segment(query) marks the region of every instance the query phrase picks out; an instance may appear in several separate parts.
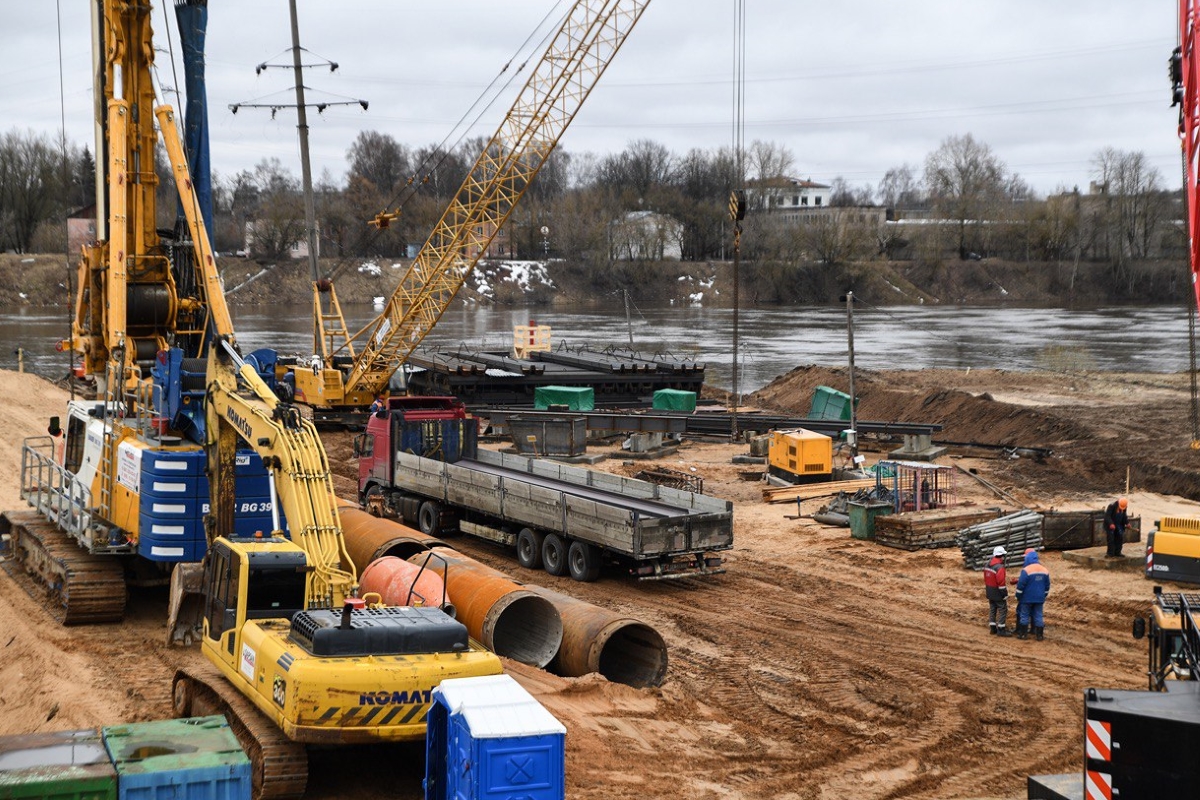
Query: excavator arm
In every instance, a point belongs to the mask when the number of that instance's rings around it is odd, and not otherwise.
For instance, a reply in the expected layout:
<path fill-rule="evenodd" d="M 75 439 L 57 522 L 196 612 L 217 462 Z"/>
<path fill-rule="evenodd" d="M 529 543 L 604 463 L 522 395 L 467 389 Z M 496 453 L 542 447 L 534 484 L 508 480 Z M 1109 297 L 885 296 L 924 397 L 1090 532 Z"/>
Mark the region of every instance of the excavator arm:
<path fill-rule="evenodd" d="M 239 440 L 260 454 L 270 473 L 278 506 L 284 510 L 293 541 L 306 552 L 309 568 L 306 591 L 306 608 L 338 608 L 357 591 L 357 575 L 344 545 L 327 456 L 312 422 L 302 416 L 296 407 L 279 401 L 250 365 L 246 364 L 228 343 L 220 340 L 209 355 L 207 402 L 206 408 L 209 436 L 211 514 L 207 521 L 210 542 L 233 529 L 234 494 L 233 490 L 234 466 Z"/>

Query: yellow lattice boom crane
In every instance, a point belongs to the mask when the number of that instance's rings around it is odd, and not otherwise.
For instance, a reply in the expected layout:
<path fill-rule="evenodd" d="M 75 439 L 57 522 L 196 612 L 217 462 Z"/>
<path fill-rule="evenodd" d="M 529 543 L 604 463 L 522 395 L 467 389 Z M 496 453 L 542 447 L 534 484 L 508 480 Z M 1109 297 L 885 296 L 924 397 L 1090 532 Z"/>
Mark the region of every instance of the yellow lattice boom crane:
<path fill-rule="evenodd" d="M 344 319 L 330 281 L 318 281 L 314 288 L 315 337 L 320 351 L 312 369 L 295 369 L 296 400 L 312 407 L 318 421 L 351 418 L 387 386 L 393 374 L 434 327 L 517 204 L 648 5 L 650 0 L 579 0 L 572 7 L 498 129 L 485 146 L 451 202 L 377 318 L 338 346 L 336 322 Z M 384 212 L 375 221 L 384 225 L 399 212 Z M 320 298 L 327 294 L 328 310 Z"/>

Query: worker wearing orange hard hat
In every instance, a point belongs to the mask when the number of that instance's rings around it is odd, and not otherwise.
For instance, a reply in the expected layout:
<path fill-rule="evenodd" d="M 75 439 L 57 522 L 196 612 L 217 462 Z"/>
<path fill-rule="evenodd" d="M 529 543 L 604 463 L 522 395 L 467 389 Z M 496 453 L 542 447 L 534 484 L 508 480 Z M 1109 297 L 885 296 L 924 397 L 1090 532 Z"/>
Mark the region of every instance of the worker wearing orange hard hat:
<path fill-rule="evenodd" d="M 1107 538 L 1107 557 L 1112 558 L 1121 557 L 1121 553 L 1125 531 L 1128 523 L 1128 516 L 1127 512 L 1128 502 L 1125 497 L 1120 497 L 1106 508 L 1104 516 L 1104 525 Z"/>

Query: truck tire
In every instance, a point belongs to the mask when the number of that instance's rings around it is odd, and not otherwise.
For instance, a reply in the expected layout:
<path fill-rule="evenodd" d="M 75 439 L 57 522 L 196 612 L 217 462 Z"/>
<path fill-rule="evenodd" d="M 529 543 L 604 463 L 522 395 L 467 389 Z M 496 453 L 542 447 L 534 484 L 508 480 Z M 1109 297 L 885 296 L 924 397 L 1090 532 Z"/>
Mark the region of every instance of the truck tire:
<path fill-rule="evenodd" d="M 542 551 L 545 535 L 524 527 L 518 534 L 516 542 L 517 560 L 522 567 L 534 570 L 541 568 L 542 564 Z"/>
<path fill-rule="evenodd" d="M 543 568 L 549 574 L 555 576 L 561 576 L 566 574 L 568 569 L 567 561 L 568 547 L 565 541 L 556 534 L 547 534 L 543 542 L 542 551 Z"/>
<path fill-rule="evenodd" d="M 442 509 L 441 505 L 435 502 L 427 500 L 421 503 L 418 512 L 418 527 L 421 532 L 430 536 L 436 536 L 440 534 L 441 530 L 441 523 Z"/>
<path fill-rule="evenodd" d="M 374 516 L 381 517 L 385 516 L 385 497 L 382 489 L 379 485 L 375 484 L 368 488 L 362 502 L 362 506 L 366 511 Z"/>
<path fill-rule="evenodd" d="M 569 574 L 574 580 L 582 582 L 593 582 L 599 577 L 601 566 L 601 550 L 593 545 L 579 541 L 573 541 L 568 550 L 567 559 Z"/>

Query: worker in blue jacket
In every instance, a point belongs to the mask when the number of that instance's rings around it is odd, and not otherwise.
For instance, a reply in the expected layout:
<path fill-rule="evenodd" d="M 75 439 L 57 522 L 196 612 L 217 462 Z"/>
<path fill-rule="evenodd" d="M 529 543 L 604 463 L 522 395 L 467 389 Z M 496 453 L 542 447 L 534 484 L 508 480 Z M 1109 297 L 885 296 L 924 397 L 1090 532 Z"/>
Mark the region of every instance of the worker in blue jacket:
<path fill-rule="evenodd" d="M 1015 595 L 1018 603 L 1017 638 L 1026 639 L 1030 631 L 1030 624 L 1037 640 L 1042 640 L 1044 629 L 1043 606 L 1050 589 L 1050 575 L 1045 566 L 1040 563 L 1036 550 L 1031 548 L 1026 550 L 1023 567 L 1018 578 Z"/>

